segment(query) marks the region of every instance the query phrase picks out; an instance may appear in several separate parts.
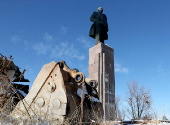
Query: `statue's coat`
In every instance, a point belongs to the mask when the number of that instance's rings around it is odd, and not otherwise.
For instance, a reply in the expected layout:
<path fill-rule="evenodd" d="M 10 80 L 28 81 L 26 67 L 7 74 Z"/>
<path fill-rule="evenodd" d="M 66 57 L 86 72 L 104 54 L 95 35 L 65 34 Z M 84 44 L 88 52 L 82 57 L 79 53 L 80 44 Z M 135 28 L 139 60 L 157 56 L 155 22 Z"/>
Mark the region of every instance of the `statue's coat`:
<path fill-rule="evenodd" d="M 90 17 L 90 21 L 94 22 L 91 27 L 89 32 L 89 36 L 95 39 L 95 35 L 98 34 L 105 40 L 109 39 L 108 38 L 108 33 L 107 35 L 108 30 L 108 26 L 107 19 L 106 15 L 100 12 L 93 12 L 92 16 Z"/>

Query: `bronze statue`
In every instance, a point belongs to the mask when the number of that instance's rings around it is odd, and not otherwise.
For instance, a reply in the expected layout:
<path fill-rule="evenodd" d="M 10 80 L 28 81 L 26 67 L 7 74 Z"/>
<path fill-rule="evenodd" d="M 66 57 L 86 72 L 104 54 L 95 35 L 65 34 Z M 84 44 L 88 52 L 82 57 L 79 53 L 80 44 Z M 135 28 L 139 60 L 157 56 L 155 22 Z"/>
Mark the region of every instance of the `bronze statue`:
<path fill-rule="evenodd" d="M 99 7 L 98 10 L 98 12 L 93 12 L 93 13 L 90 18 L 90 21 L 93 22 L 94 22 L 91 27 L 89 32 L 89 36 L 95 39 L 96 39 L 96 44 L 100 43 L 104 43 L 105 42 L 103 41 L 108 39 L 108 33 L 107 35 L 108 30 L 108 26 L 107 19 L 106 15 L 101 12 L 103 12 L 103 8 L 101 7 Z"/>

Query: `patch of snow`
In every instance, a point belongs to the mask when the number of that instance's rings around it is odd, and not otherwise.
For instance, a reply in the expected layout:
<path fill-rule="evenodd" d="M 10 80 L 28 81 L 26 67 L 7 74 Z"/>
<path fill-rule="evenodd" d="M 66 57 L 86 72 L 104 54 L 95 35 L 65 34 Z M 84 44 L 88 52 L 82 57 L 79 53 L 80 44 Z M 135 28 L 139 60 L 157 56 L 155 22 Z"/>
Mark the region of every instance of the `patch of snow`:
<path fill-rule="evenodd" d="M 77 93 L 80 98 L 82 94 L 82 89 L 80 88 L 78 88 Z M 86 87 L 86 84 L 84 87 L 84 95 L 87 94 L 88 94 Z"/>
<path fill-rule="evenodd" d="M 82 89 L 78 88 L 77 93 L 79 97 L 81 97 Z"/>
<path fill-rule="evenodd" d="M 99 99 L 98 99 L 94 97 L 92 97 L 92 101 L 95 102 L 100 102 Z"/>
<path fill-rule="evenodd" d="M 88 94 L 86 87 L 86 84 L 84 87 L 84 94 Z"/>
<path fill-rule="evenodd" d="M 126 124 L 129 125 L 142 125 L 140 124 Z"/>
<path fill-rule="evenodd" d="M 69 83 L 73 85 L 75 84 L 71 82 L 70 82 Z"/>
<path fill-rule="evenodd" d="M 92 123 L 95 123 L 95 120 L 91 120 Z"/>
<path fill-rule="evenodd" d="M 93 94 L 97 94 L 96 91 L 93 90 Z"/>

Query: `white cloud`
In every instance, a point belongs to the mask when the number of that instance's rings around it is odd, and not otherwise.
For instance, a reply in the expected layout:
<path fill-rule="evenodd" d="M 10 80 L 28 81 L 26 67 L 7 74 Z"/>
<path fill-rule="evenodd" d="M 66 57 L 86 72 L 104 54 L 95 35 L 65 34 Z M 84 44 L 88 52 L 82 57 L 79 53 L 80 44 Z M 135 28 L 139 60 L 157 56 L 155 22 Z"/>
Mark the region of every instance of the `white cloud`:
<path fill-rule="evenodd" d="M 162 65 L 160 63 L 157 68 L 157 69 L 159 73 L 159 74 L 164 75 L 165 73 L 164 74 L 164 69 Z"/>
<path fill-rule="evenodd" d="M 83 60 L 85 58 L 84 54 L 81 54 L 79 50 L 79 48 L 74 47 L 74 44 L 66 41 L 67 42 L 61 42 L 57 44 L 56 45 L 57 41 L 55 41 L 51 35 L 47 33 L 45 33 L 43 37 L 44 42 L 40 42 L 35 44 L 33 47 L 33 48 L 39 56 L 41 54 L 46 54 L 50 55 L 51 58 L 61 57 L 66 58 L 77 58 L 79 60 Z"/>
<path fill-rule="evenodd" d="M 29 50 L 29 43 L 25 40 L 23 41 L 25 48 L 24 49 L 25 51 Z"/>
<path fill-rule="evenodd" d="M 25 51 L 29 50 L 29 45 L 28 41 L 19 36 L 16 35 L 11 37 L 11 42 L 15 44 L 20 44 Z"/>
<path fill-rule="evenodd" d="M 28 42 L 25 40 L 24 41 L 24 45 L 27 46 L 28 46 Z"/>
<path fill-rule="evenodd" d="M 82 36 L 78 38 L 77 39 L 78 42 L 79 40 L 80 44 L 81 42 L 84 47 L 85 48 L 89 48 L 93 46 L 93 43 L 92 42 L 87 40 L 84 36 Z"/>
<path fill-rule="evenodd" d="M 13 43 L 17 43 L 23 40 L 18 36 L 12 36 L 11 40 Z"/>
<path fill-rule="evenodd" d="M 45 45 L 47 44 L 40 42 L 42 43 L 38 43 L 33 46 L 33 49 L 35 49 L 38 55 L 39 54 L 45 54 L 50 50 L 51 46 L 49 45 Z"/>
<path fill-rule="evenodd" d="M 52 47 L 53 42 L 53 38 L 50 34 L 46 33 L 45 33 L 42 38 L 43 38 L 44 42 L 40 42 L 35 44 L 33 47 L 33 48 L 36 52 L 36 54 L 39 54 L 37 55 L 42 54 L 47 54 L 49 51 L 50 53 L 50 51 Z"/>
<path fill-rule="evenodd" d="M 60 46 L 65 48 L 69 45 L 68 44 L 67 42 L 63 42 L 59 45 L 62 45 Z"/>
<path fill-rule="evenodd" d="M 68 44 L 68 42 L 63 42 L 58 45 L 55 45 L 54 48 L 51 49 L 51 56 L 54 57 L 58 57 L 64 56 L 67 57 L 65 56 L 70 57 L 72 58 L 73 57 L 79 59 L 77 60 L 82 60 L 86 57 L 84 55 L 80 54 L 80 53 L 74 46 L 74 44 Z"/>
<path fill-rule="evenodd" d="M 66 34 L 67 32 L 67 28 L 66 27 L 62 25 L 61 28 L 61 34 Z"/>
<path fill-rule="evenodd" d="M 85 56 L 83 55 L 76 56 L 78 55 L 75 56 L 80 60 L 86 59 L 85 58 Z"/>
<path fill-rule="evenodd" d="M 43 37 L 43 39 L 47 42 L 49 42 L 53 40 L 53 37 L 47 33 L 45 33 Z"/>
<path fill-rule="evenodd" d="M 115 63 L 114 67 L 115 65 L 115 72 L 120 73 L 128 73 L 129 71 L 129 69 L 125 67 L 124 67 L 120 64 L 119 63 Z"/>

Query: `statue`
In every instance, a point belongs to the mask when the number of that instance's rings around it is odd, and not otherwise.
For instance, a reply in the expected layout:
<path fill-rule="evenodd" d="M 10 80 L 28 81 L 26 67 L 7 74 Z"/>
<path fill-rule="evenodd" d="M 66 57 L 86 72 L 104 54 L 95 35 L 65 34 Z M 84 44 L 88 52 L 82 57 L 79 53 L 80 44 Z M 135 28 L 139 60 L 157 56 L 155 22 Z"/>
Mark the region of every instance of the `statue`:
<path fill-rule="evenodd" d="M 108 26 L 107 19 L 106 15 L 101 12 L 103 12 L 103 8 L 101 7 L 99 7 L 98 10 L 98 12 L 93 12 L 93 13 L 90 18 L 90 21 L 93 22 L 94 22 L 91 27 L 89 32 L 89 36 L 95 39 L 96 39 L 96 44 L 100 43 L 104 43 L 105 42 L 103 41 L 108 39 L 108 33 L 107 35 L 108 30 Z"/>

